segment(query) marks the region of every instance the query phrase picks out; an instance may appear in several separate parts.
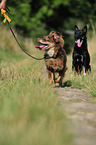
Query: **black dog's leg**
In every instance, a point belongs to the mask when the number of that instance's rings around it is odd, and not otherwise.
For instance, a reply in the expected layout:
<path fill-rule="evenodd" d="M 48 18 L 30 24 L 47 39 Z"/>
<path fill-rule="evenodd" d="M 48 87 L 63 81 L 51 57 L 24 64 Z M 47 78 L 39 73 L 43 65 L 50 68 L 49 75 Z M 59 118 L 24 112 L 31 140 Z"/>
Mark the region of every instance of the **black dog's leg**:
<path fill-rule="evenodd" d="M 91 66 L 89 65 L 84 65 L 84 74 L 85 76 L 87 71 L 88 73 L 91 72 Z"/>
<path fill-rule="evenodd" d="M 77 73 L 81 73 L 82 69 L 82 65 L 80 64 L 79 63 L 75 57 L 74 59 L 72 67 L 72 70 L 76 71 Z"/>
<path fill-rule="evenodd" d="M 72 71 L 76 71 L 78 74 L 78 66 L 76 62 L 77 61 L 73 61 L 72 67 Z"/>
<path fill-rule="evenodd" d="M 84 77 L 86 74 L 86 67 L 84 65 Z"/>
<path fill-rule="evenodd" d="M 79 73 L 81 73 L 82 69 L 82 65 L 80 63 L 79 68 Z"/>
<path fill-rule="evenodd" d="M 86 56 L 84 56 L 84 75 L 86 75 L 86 72 L 91 72 L 91 66 L 89 65 L 90 61 L 90 57 L 88 52 Z"/>

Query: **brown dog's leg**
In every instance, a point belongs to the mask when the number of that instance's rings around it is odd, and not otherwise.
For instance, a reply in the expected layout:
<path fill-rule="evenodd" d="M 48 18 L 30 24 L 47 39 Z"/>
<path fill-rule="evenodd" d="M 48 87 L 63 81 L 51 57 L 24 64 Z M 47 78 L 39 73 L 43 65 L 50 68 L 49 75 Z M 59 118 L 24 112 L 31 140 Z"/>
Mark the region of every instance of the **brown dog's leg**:
<path fill-rule="evenodd" d="M 53 73 L 55 72 L 51 73 L 52 81 L 51 80 L 51 85 L 54 86 L 55 80 L 55 73 Z"/>
<path fill-rule="evenodd" d="M 51 73 L 48 69 L 47 71 L 48 75 L 48 79 L 51 79 Z"/>
<path fill-rule="evenodd" d="M 54 86 L 55 80 L 55 73 L 54 72 L 52 73 L 51 71 L 47 70 L 48 75 L 48 79 L 52 80 L 51 81 L 51 85 Z"/>
<path fill-rule="evenodd" d="M 58 85 L 62 85 L 62 83 L 63 77 L 61 76 L 59 76 L 57 80 L 55 82 L 60 84 Z"/>
<path fill-rule="evenodd" d="M 64 70 L 60 72 L 59 71 L 59 76 L 57 80 L 54 82 L 59 83 L 60 86 L 62 86 L 62 81 L 64 77 L 65 71 Z"/>

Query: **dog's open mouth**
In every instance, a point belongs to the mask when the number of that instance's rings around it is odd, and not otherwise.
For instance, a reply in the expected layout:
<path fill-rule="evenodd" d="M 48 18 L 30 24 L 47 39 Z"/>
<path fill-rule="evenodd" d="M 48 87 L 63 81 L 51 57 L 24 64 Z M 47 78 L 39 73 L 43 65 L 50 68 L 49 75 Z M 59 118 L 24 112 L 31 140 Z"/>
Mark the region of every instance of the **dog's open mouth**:
<path fill-rule="evenodd" d="M 38 46 L 38 45 L 35 47 L 41 49 L 39 50 L 49 49 L 50 48 L 50 44 L 46 43 L 48 42 L 43 42 L 43 40 L 39 38 L 38 37 L 38 42 L 43 45 Z"/>
<path fill-rule="evenodd" d="M 37 44 L 36 48 L 38 48 L 42 50 L 51 48 L 50 47 L 50 45 L 48 44 L 44 44 L 39 46 Z"/>

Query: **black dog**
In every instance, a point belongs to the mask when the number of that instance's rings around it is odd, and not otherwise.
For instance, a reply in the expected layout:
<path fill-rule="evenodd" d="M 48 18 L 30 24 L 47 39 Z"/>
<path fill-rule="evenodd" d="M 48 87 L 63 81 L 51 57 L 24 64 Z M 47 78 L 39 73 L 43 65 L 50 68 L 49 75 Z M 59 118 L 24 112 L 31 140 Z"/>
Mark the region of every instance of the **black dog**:
<path fill-rule="evenodd" d="M 76 71 L 77 73 L 81 73 L 83 67 L 84 65 L 84 75 L 86 75 L 86 72 L 90 72 L 91 70 L 91 66 L 89 65 L 90 61 L 90 56 L 88 52 L 87 45 L 87 39 L 86 35 L 87 31 L 87 26 L 85 26 L 81 31 L 77 26 L 76 24 L 75 27 L 75 32 L 74 34 L 75 42 L 73 54 L 73 60 L 72 69 Z"/>

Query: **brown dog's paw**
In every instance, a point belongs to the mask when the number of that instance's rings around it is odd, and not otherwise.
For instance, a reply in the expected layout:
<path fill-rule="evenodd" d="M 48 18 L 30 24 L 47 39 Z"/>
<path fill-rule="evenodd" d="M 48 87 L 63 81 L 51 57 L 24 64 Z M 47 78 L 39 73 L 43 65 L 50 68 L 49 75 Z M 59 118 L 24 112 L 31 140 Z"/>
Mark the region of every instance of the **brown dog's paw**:
<path fill-rule="evenodd" d="M 51 84 L 54 88 L 55 85 L 54 80 L 51 80 Z"/>

